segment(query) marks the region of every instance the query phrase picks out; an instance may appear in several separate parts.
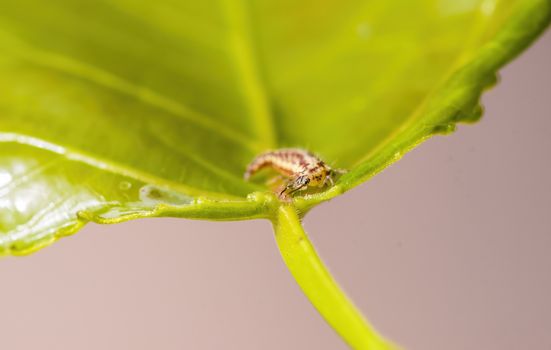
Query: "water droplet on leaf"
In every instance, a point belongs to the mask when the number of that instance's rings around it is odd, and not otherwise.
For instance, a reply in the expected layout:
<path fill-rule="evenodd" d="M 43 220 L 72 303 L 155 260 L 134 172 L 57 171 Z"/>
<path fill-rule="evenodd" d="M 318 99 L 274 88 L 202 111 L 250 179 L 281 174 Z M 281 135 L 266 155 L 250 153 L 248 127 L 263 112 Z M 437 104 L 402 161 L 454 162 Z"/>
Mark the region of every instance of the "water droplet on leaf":
<path fill-rule="evenodd" d="M 129 182 L 127 181 L 123 181 L 119 183 L 119 189 L 123 190 L 124 191 L 129 190 L 132 186 L 133 185 Z"/>
<path fill-rule="evenodd" d="M 193 198 L 185 194 L 167 189 L 159 187 L 152 185 L 146 185 L 140 188 L 139 195 L 140 200 L 146 204 L 156 204 L 183 205 L 191 204 L 193 202 Z"/>

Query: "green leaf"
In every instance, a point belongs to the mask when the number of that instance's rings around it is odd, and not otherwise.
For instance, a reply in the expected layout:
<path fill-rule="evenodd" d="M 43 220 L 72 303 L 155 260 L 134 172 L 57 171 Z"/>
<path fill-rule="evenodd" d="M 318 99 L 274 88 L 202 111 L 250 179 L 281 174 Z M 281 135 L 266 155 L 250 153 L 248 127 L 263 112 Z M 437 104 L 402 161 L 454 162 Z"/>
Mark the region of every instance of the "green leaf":
<path fill-rule="evenodd" d="M 156 1 L 104 0 L 91 3 L 63 0 L 3 0 L 0 7 L 0 254 L 26 254 L 53 242 L 57 237 L 75 232 L 87 221 L 114 222 L 145 216 L 171 216 L 226 220 L 273 217 L 277 201 L 261 183 L 247 183 L 241 178 L 246 165 L 257 154 L 268 149 L 288 146 L 303 147 L 319 154 L 332 166 L 350 169 L 330 190 L 294 200 L 303 213 L 317 204 L 354 187 L 402 156 L 410 148 L 435 133 L 451 131 L 457 121 L 474 121 L 482 114 L 478 100 L 483 89 L 494 83 L 496 71 L 531 42 L 549 23 L 551 6 L 547 0 L 497 1 L 493 0 L 360 1 Z"/>
<path fill-rule="evenodd" d="M 474 122 L 483 114 L 479 101 L 482 91 L 495 83 L 497 71 L 526 47 L 547 27 L 551 19 L 551 3 L 547 0 L 433 0 L 411 1 L 212 0 L 202 1 L 166 0 L 151 1 L 123 0 L 74 1 L 4 0 L 0 1 L 0 255 L 23 255 L 44 247 L 60 237 L 74 233 L 87 222 L 112 223 L 142 217 L 165 216 L 217 220 L 271 219 L 284 260 L 312 303 L 351 347 L 389 350 L 392 346 L 375 334 L 328 274 L 300 226 L 300 217 L 316 205 L 358 185 L 434 134 L 452 132 L 458 122 Z M 282 147 L 302 147 L 318 154 L 333 167 L 350 169 L 333 187 L 283 203 L 261 182 L 244 182 L 242 175 L 250 160 L 263 151 Z"/>

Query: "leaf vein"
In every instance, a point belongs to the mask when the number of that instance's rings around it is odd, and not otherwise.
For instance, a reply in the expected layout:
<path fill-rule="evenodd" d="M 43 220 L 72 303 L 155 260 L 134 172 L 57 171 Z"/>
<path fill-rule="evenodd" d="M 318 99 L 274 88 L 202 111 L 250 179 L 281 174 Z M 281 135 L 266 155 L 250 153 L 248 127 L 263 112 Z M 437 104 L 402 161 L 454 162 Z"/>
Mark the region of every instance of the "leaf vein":
<path fill-rule="evenodd" d="M 71 160 L 83 163 L 93 167 L 138 180 L 144 183 L 167 187 L 177 191 L 191 195 L 203 195 L 210 196 L 214 198 L 237 199 L 242 197 L 235 196 L 225 193 L 204 190 L 156 176 L 130 166 L 121 164 L 111 160 L 107 160 L 100 157 L 83 151 L 68 147 L 57 145 L 44 140 L 21 134 L 0 132 L 0 143 L 15 143 L 40 148 L 55 153 L 60 154 Z"/>
<path fill-rule="evenodd" d="M 220 123 L 213 118 L 203 114 L 185 105 L 148 88 L 134 84 L 112 73 L 86 63 L 80 62 L 70 57 L 58 53 L 41 51 L 10 35 L 10 39 L 15 47 L 11 47 L 10 53 L 16 55 L 32 64 L 57 70 L 134 98 L 143 103 L 160 109 L 186 121 L 193 123 L 233 142 L 255 153 L 259 153 L 260 145 L 247 137 L 244 133 Z M 7 34 L 1 31 L 2 37 Z"/>

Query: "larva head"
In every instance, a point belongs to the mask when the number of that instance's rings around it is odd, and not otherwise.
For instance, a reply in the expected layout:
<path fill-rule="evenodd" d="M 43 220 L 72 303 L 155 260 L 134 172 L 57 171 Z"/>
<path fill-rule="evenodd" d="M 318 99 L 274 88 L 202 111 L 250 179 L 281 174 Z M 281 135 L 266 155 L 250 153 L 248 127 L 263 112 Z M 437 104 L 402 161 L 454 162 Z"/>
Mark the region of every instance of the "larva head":
<path fill-rule="evenodd" d="M 279 194 L 280 198 L 285 198 L 295 192 L 300 191 L 306 189 L 310 181 L 309 177 L 306 175 L 302 175 L 297 177 L 292 181 L 287 184 Z"/>

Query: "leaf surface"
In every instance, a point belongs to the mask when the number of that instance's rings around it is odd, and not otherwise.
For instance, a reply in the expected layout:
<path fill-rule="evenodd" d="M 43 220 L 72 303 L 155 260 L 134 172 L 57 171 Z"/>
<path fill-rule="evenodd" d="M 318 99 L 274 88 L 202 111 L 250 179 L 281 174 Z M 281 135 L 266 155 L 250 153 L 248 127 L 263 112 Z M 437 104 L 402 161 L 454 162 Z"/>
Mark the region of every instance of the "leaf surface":
<path fill-rule="evenodd" d="M 278 202 L 262 183 L 246 182 L 241 177 L 251 158 L 265 150 L 282 147 L 303 147 L 318 154 L 332 166 L 350 170 L 330 190 L 296 199 L 295 204 L 303 213 L 319 203 L 356 186 L 397 159 L 432 134 L 452 131 L 456 122 L 476 120 L 482 113 L 478 101 L 483 90 L 494 83 L 497 70 L 523 49 L 550 23 L 551 4 L 546 0 L 496 0 L 354 1 L 273 0 L 253 1 L 100 0 L 92 2 L 61 0 L 3 0 L 0 4 L 0 254 L 26 254 L 53 242 L 58 237 L 75 232 L 88 221 L 113 222 L 147 216 L 170 216 L 225 220 L 273 217 Z"/>

